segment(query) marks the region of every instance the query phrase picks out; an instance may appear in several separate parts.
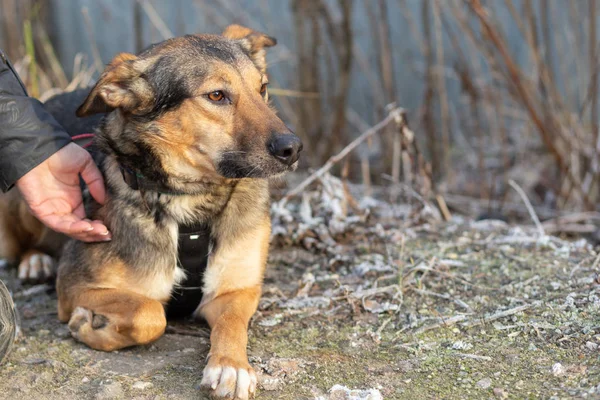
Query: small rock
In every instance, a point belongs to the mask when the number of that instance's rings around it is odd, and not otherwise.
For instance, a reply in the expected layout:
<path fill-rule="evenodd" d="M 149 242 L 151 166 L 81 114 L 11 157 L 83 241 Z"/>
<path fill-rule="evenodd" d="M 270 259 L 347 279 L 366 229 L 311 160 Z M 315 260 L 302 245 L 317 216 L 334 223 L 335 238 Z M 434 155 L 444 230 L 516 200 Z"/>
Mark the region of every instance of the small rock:
<path fill-rule="evenodd" d="M 508 398 L 508 394 L 504 389 L 500 388 L 494 388 L 493 391 L 494 395 L 498 398 L 500 399 L 504 399 Z"/>
<path fill-rule="evenodd" d="M 132 389 L 141 390 L 145 390 L 152 387 L 153 385 L 152 383 L 148 382 L 137 381 L 132 385 Z"/>
<path fill-rule="evenodd" d="M 87 377 L 83 377 L 81 381 L 83 383 L 87 383 L 91 380 Z"/>
<path fill-rule="evenodd" d="M 95 397 L 98 400 L 113 399 L 122 398 L 123 394 L 122 385 L 118 382 L 114 382 L 101 386 L 98 392 Z"/>
<path fill-rule="evenodd" d="M 56 328 L 53 332 L 54 336 L 59 337 L 57 338 L 65 339 L 71 337 L 70 331 L 69 330 L 67 326 L 62 326 L 58 328 Z"/>
<path fill-rule="evenodd" d="M 344 386 L 340 385 L 334 385 L 330 390 L 330 395 L 329 400 L 383 400 L 383 397 L 378 389 L 356 390 L 352 390 Z"/>
<path fill-rule="evenodd" d="M 586 346 L 588 349 L 593 351 L 598 349 L 599 345 L 595 343 L 590 341 L 587 341 L 586 344 Z"/>
<path fill-rule="evenodd" d="M 261 326 L 270 327 L 278 325 L 282 321 L 283 317 L 283 314 L 276 314 L 276 315 L 261 320 L 257 323 Z"/>
<path fill-rule="evenodd" d="M 35 318 L 36 315 L 34 310 L 31 308 L 27 306 L 26 306 L 21 309 L 21 313 L 20 313 L 24 320 L 25 319 L 31 319 Z"/>
<path fill-rule="evenodd" d="M 192 348 L 186 348 L 181 351 L 184 353 L 191 353 L 196 351 L 196 349 Z"/>
<path fill-rule="evenodd" d="M 24 364 L 30 365 L 34 365 L 43 364 L 47 362 L 47 360 L 39 357 L 35 357 L 38 355 L 36 354 L 28 357 L 24 360 L 23 361 Z"/>
<path fill-rule="evenodd" d="M 407 373 L 413 370 L 414 369 L 414 365 L 409 361 L 405 360 L 398 362 L 398 366 L 399 370 L 403 373 Z"/>
<path fill-rule="evenodd" d="M 487 378 L 485 378 L 480 380 L 476 383 L 477 387 L 478 387 L 482 389 L 488 389 L 491 385 L 491 379 Z"/>
<path fill-rule="evenodd" d="M 560 376 L 564 374 L 565 370 L 561 363 L 555 363 L 552 367 L 552 374 L 555 376 Z"/>
<path fill-rule="evenodd" d="M 562 287 L 561 283 L 557 282 L 550 282 L 550 284 L 553 290 L 555 290 L 555 291 L 561 288 Z"/>
<path fill-rule="evenodd" d="M 454 342 L 452 346 L 452 349 L 457 350 L 468 350 L 473 348 L 473 345 L 469 343 L 465 342 L 461 340 L 457 340 L 459 341 Z"/>
<path fill-rule="evenodd" d="M 282 379 L 278 378 L 270 377 L 264 377 L 264 378 L 260 380 L 260 386 L 263 390 L 268 391 L 275 391 L 280 389 L 283 383 Z"/>

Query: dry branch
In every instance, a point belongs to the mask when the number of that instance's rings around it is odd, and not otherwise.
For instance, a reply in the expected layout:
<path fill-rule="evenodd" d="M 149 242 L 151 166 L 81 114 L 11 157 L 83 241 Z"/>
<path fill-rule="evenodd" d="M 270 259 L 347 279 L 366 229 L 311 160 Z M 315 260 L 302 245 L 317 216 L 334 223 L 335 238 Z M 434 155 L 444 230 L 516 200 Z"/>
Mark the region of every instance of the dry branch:
<path fill-rule="evenodd" d="M 388 116 L 377 124 L 364 132 L 337 154 L 331 157 L 323 166 L 313 173 L 295 188 L 288 192 L 288 194 L 284 197 L 284 201 L 301 193 L 313 182 L 324 175 L 327 172 L 337 163 L 342 160 L 357 147 L 366 140 L 383 129 L 391 122 L 396 120 L 406 121 L 405 117 L 404 110 L 400 108 L 395 108 L 389 112 Z"/>
<path fill-rule="evenodd" d="M 538 230 L 539 235 L 542 237 L 546 236 L 543 225 L 541 223 L 527 196 L 523 190 L 512 178 L 509 182 L 510 186 L 514 188 L 522 199 L 527 208 L 528 211 Z"/>
<path fill-rule="evenodd" d="M 507 317 L 529 309 L 537 306 L 539 304 L 527 304 L 493 314 L 482 319 L 472 321 L 463 323 L 462 326 L 467 327 L 472 327 L 497 320 L 498 319 Z"/>

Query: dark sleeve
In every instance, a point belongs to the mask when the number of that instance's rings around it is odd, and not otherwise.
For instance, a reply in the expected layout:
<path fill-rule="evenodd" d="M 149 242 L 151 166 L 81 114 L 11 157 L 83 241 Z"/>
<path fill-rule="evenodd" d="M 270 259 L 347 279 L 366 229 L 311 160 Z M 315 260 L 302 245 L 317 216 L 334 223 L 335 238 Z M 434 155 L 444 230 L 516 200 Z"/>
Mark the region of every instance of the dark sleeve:
<path fill-rule="evenodd" d="M 4 54 L 0 49 L 0 189 L 4 192 L 11 188 L 17 180 L 71 141 L 70 137 L 49 113 L 44 110 L 42 103 L 35 99 L 27 96 L 26 90 Z"/>

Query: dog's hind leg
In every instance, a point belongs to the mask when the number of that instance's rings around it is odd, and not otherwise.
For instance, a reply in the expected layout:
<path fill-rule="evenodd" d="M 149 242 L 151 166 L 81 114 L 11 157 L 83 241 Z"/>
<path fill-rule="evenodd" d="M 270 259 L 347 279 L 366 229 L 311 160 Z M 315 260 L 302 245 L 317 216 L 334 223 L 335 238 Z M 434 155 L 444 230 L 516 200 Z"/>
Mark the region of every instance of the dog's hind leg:
<path fill-rule="evenodd" d="M 70 332 L 74 338 L 97 350 L 111 351 L 130 346 L 149 343 L 157 339 L 163 334 L 166 327 L 166 319 L 163 305 L 157 301 L 130 291 L 115 289 L 88 289 L 78 294 L 72 304 L 72 310 L 68 324 Z M 59 303 L 59 316 L 66 320 L 64 311 Z"/>
<path fill-rule="evenodd" d="M 26 251 L 21 258 L 18 268 L 18 276 L 21 281 L 38 282 L 43 282 L 53 277 L 55 272 L 55 263 L 52 257 L 40 251 L 31 248 L 30 250 Z"/>
<path fill-rule="evenodd" d="M 15 189 L 5 194 L 0 194 L 0 259 L 4 259 L 11 265 L 18 266 L 18 276 L 21 281 L 40 282 L 46 281 L 54 276 L 55 259 L 59 254 L 65 240 L 64 236 L 48 229 L 37 219 L 32 215 L 24 201 Z"/>

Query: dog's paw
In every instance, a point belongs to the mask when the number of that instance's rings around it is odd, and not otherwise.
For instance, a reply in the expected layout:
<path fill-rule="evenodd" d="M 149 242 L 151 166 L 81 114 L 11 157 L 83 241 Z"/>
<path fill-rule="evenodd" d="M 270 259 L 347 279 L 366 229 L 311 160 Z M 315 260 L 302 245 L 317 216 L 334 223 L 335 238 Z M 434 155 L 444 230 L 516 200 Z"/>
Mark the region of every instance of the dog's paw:
<path fill-rule="evenodd" d="M 254 396 L 257 385 L 257 377 L 252 367 L 246 362 L 237 362 L 227 357 L 221 357 L 214 355 L 209 358 L 208 363 L 204 370 L 201 385 L 203 389 L 210 390 L 212 396 L 219 398 L 232 399 L 248 399 Z"/>
<path fill-rule="evenodd" d="M 44 282 L 54 277 L 55 265 L 53 258 L 46 254 L 35 250 L 31 250 L 24 254 L 18 267 L 18 276 L 21 281 L 26 282 Z"/>
<path fill-rule="evenodd" d="M 72 313 L 70 319 L 68 323 L 68 327 L 71 334 L 76 340 L 81 340 L 80 331 L 90 324 L 93 319 L 93 315 L 91 311 L 85 308 L 81 307 L 77 307 Z"/>
<path fill-rule="evenodd" d="M 100 314 L 93 314 L 92 311 L 82 307 L 77 307 L 73 312 L 69 321 L 68 326 L 72 336 L 80 341 L 81 339 L 80 335 L 84 329 L 90 329 L 95 330 L 103 328 L 109 323 L 108 318 Z"/>

